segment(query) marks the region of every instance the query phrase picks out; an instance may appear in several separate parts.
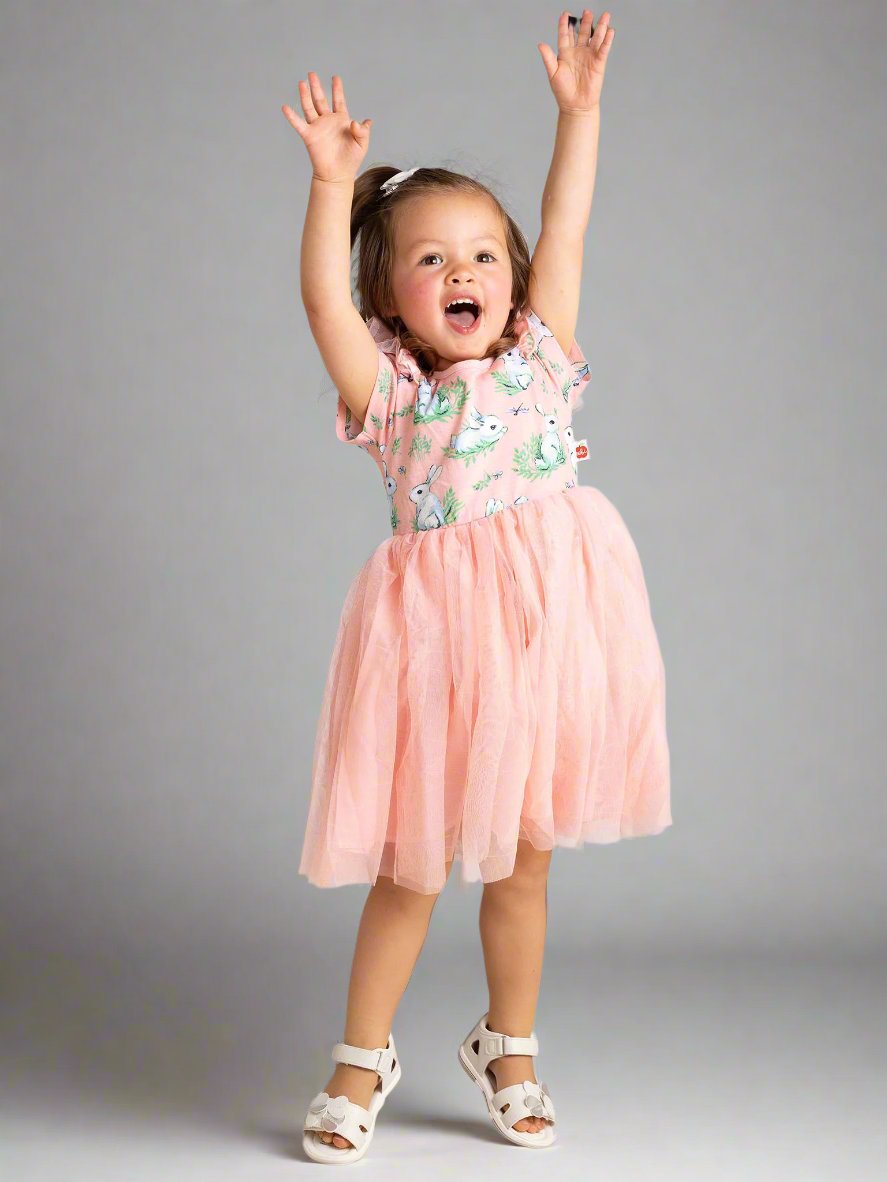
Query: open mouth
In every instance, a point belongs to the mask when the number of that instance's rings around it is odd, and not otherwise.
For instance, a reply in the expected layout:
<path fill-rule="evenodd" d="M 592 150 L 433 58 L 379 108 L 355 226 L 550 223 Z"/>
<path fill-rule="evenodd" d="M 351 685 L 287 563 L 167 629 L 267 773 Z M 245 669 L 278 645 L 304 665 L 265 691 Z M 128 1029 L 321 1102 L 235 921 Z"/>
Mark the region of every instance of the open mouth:
<path fill-rule="evenodd" d="M 477 301 L 469 297 L 459 297 L 449 302 L 444 309 L 444 316 L 448 324 L 456 331 L 463 335 L 469 334 L 477 328 L 481 317 L 481 308 Z"/>

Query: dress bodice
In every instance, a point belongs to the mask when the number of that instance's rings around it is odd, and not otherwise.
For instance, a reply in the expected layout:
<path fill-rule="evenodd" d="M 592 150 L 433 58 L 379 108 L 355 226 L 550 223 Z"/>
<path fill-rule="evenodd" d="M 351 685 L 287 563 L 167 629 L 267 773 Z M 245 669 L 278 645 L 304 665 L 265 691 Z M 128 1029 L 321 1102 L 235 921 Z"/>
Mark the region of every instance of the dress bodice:
<path fill-rule="evenodd" d="M 582 392 L 591 375 L 587 362 L 575 339 L 567 355 L 534 311 L 529 310 L 516 321 L 517 346 L 496 358 L 462 360 L 428 378 L 402 343 L 374 316 L 367 325 L 379 348 L 378 371 L 363 425 L 357 422 L 340 394 L 337 400 L 336 432 L 340 440 L 363 447 L 377 463 L 388 499 L 392 532 L 399 534 L 444 527 L 482 517 L 556 491 L 575 487 L 579 462 L 588 455 L 587 446 L 573 437 L 572 412 L 582 405 Z"/>

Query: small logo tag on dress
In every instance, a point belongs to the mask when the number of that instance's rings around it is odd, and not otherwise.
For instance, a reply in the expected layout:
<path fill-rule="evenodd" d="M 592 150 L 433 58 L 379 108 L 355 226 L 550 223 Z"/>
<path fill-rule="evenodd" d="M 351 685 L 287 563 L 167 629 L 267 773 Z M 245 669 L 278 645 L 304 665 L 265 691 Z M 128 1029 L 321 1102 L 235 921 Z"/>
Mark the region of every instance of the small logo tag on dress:
<path fill-rule="evenodd" d="M 577 460 L 589 459 L 589 451 L 587 438 L 582 440 L 576 441 L 576 456 Z"/>

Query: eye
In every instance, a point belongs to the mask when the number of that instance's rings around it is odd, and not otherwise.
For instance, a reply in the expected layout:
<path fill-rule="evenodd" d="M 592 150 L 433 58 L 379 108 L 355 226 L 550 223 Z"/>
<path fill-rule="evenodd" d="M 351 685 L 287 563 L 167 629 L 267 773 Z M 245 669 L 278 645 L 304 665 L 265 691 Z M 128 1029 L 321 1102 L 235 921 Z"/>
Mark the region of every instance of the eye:
<path fill-rule="evenodd" d="M 441 255 L 435 253 L 424 256 L 420 261 L 420 265 L 424 265 L 429 259 L 441 259 Z M 480 252 L 478 257 L 484 257 L 484 256 L 492 261 L 496 261 L 495 257 L 489 252 Z"/>

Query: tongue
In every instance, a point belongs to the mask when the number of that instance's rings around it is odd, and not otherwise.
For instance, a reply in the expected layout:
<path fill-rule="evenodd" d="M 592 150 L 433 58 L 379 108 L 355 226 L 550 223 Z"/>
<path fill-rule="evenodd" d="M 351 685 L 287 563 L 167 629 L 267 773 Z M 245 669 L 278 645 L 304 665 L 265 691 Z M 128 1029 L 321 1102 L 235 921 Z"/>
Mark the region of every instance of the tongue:
<path fill-rule="evenodd" d="M 467 308 L 454 312 L 446 312 L 445 314 L 448 319 L 463 327 L 471 327 L 474 323 L 476 318 L 474 313 Z"/>

